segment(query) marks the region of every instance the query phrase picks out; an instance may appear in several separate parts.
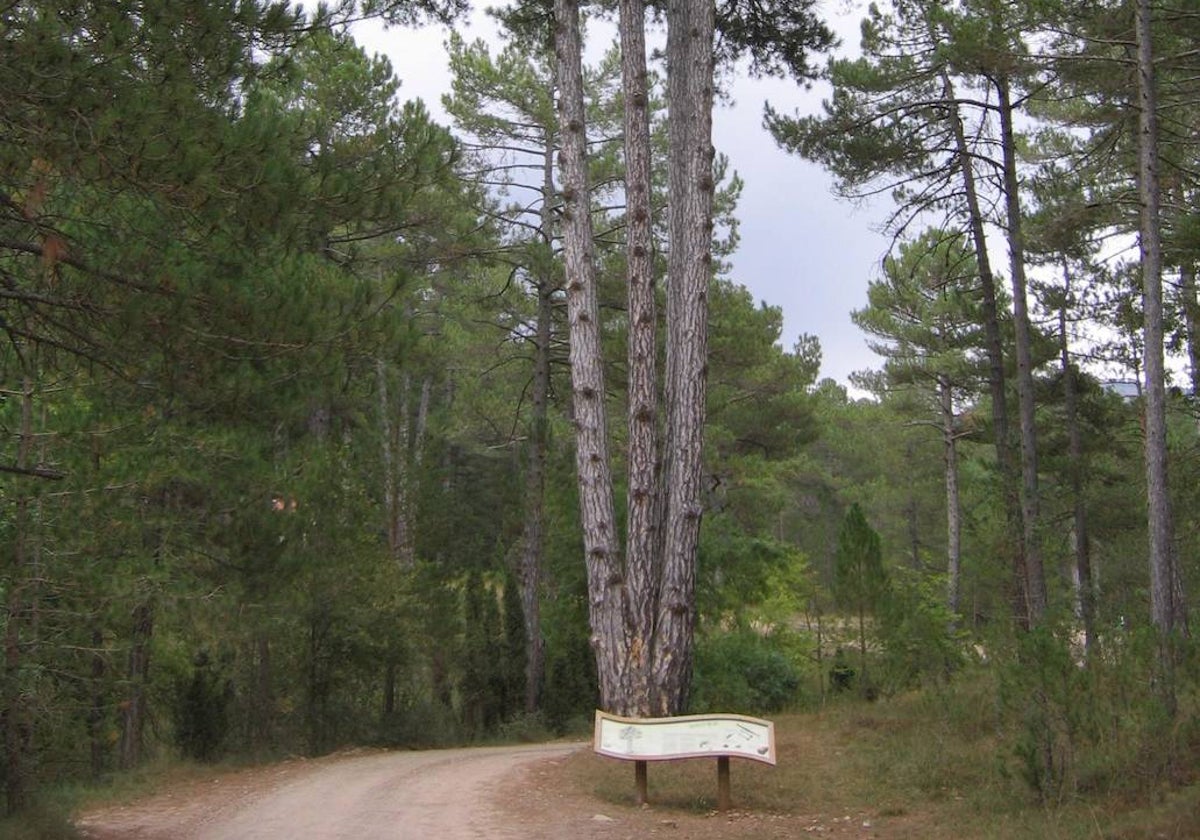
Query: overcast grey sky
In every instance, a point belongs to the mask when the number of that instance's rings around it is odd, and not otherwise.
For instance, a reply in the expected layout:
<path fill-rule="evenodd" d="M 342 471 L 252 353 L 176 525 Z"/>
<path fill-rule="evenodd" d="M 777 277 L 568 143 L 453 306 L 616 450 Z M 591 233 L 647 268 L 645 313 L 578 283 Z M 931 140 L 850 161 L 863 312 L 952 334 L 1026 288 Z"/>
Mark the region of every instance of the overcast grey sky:
<path fill-rule="evenodd" d="M 741 238 L 739 249 L 732 259 L 734 281 L 746 286 L 756 299 L 782 308 L 784 319 L 783 345 L 790 349 L 800 333 L 817 335 L 823 351 L 822 374 L 845 384 L 851 371 L 878 367 L 881 361 L 866 346 L 865 337 L 851 322 L 849 312 L 865 305 L 867 282 L 876 276 L 888 239 L 875 231 L 885 212 L 882 207 L 856 207 L 831 195 L 831 178 L 819 167 L 781 151 L 762 126 L 763 103 L 768 100 L 782 112 L 816 113 L 826 91 L 819 85 L 806 92 L 793 82 L 774 79 L 751 79 L 741 72 L 730 87 L 733 103 L 714 113 L 714 141 L 746 183 L 738 210 Z M 355 36 L 367 51 L 387 54 L 401 83 L 401 97 L 422 99 L 437 120 L 448 123 L 439 98 L 449 89 L 449 74 L 444 46 L 446 31 L 438 28 L 384 30 L 372 25 L 356 27 Z M 826 4 L 822 12 L 842 36 L 843 50 L 856 48 L 863 3 L 841 1 Z M 458 27 L 467 39 L 492 37 L 496 29 L 481 11 L 476 11 L 467 24 Z M 589 28 L 591 38 L 604 37 L 600 26 Z"/>

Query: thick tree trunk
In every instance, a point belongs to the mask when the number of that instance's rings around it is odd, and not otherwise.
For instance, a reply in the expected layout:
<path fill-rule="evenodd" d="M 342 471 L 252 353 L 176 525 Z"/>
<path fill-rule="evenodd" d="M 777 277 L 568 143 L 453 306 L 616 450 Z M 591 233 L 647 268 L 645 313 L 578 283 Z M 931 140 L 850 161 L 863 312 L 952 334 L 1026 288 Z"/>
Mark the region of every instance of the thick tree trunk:
<path fill-rule="evenodd" d="M 957 435 L 952 388 L 947 377 L 939 375 L 938 388 L 942 420 L 944 459 L 944 477 L 947 513 L 947 605 L 956 626 L 960 606 L 961 530 L 961 517 L 957 462 Z"/>
<path fill-rule="evenodd" d="M 606 391 L 601 348 L 601 331 L 587 167 L 587 145 L 578 0 L 554 0 L 555 44 L 559 89 L 564 249 L 577 471 L 588 582 L 591 643 L 596 654 L 602 708 L 618 713 L 630 711 L 624 613 L 625 586 L 615 512 L 607 429 Z"/>
<path fill-rule="evenodd" d="M 1071 358 L 1067 328 L 1067 306 L 1071 298 L 1072 279 L 1068 267 L 1064 265 L 1064 301 L 1059 310 L 1060 357 L 1064 389 L 1064 406 L 1068 431 L 1068 447 L 1071 494 L 1073 506 L 1074 578 L 1076 590 L 1076 612 L 1083 628 L 1085 661 L 1090 661 L 1095 641 L 1094 612 L 1094 586 L 1091 567 L 1090 540 L 1084 492 L 1084 466 L 1082 440 L 1078 415 L 1078 399 L 1077 372 Z"/>
<path fill-rule="evenodd" d="M 122 770 L 132 769 L 141 762 L 148 701 L 147 695 L 154 622 L 153 608 L 147 600 L 134 607 L 127 672 L 127 692 L 121 709 L 121 731 L 119 749 L 119 765 Z"/>
<path fill-rule="evenodd" d="M 621 0 L 619 25 L 622 60 L 622 83 L 625 102 L 624 124 L 628 329 L 628 481 L 626 563 L 628 581 L 631 687 L 636 697 L 650 699 L 650 666 L 660 569 L 661 506 L 656 482 L 659 477 L 658 444 L 659 410 L 657 396 L 657 321 L 652 243 L 651 164 L 648 85 L 645 38 L 645 5 L 643 0 Z M 649 713 L 648 705 L 639 712 Z"/>
<path fill-rule="evenodd" d="M 686 707 L 690 685 L 695 614 L 694 602 L 696 554 L 702 513 L 701 492 L 701 460 L 706 401 L 708 290 L 712 277 L 711 241 L 714 180 L 712 136 L 714 5 L 709 0 L 675 0 L 667 8 L 668 113 L 669 148 L 668 163 L 670 256 L 668 261 L 666 396 L 667 446 L 664 452 L 665 507 L 663 565 L 655 644 L 652 710 L 658 715 L 676 714 Z"/>
<path fill-rule="evenodd" d="M 949 74 L 943 70 L 942 75 L 944 98 L 951 106 L 948 119 L 955 138 L 955 145 L 968 211 L 968 220 L 981 288 L 989 388 L 991 398 L 993 437 L 1008 529 L 1012 537 L 1012 592 L 1010 597 L 1014 617 L 1023 624 L 1027 614 L 1025 608 L 1027 590 L 1021 505 L 1017 474 L 1011 451 L 1002 337 L 994 275 L 990 266 L 984 222 L 975 179 L 973 159 L 956 102 L 956 96 Z"/>
<path fill-rule="evenodd" d="M 1172 636 L 1187 629 L 1183 607 L 1179 600 L 1176 586 L 1179 576 L 1174 544 L 1174 528 L 1169 494 L 1167 446 L 1160 206 L 1161 199 L 1158 163 L 1157 99 L 1151 40 L 1151 12 L 1148 0 L 1136 0 L 1135 5 L 1139 117 L 1138 132 L 1138 178 L 1140 209 L 1140 245 L 1143 287 L 1145 378 L 1145 445 L 1151 598 L 1151 619 L 1169 649 Z M 1163 689 L 1169 706 L 1174 711 L 1173 654 L 1167 653 L 1164 657 Z"/>
<path fill-rule="evenodd" d="M 995 81 L 999 102 L 1005 200 L 1013 304 L 1020 438 L 1022 527 L 1026 585 L 1026 607 L 1029 625 L 1036 626 L 1043 621 L 1047 607 L 1047 595 L 1039 532 L 1040 509 L 1036 425 L 1036 408 L 1033 379 L 1032 334 L 1028 311 L 1025 257 L 1013 121 L 1013 108 L 1009 78 L 1002 73 Z"/>

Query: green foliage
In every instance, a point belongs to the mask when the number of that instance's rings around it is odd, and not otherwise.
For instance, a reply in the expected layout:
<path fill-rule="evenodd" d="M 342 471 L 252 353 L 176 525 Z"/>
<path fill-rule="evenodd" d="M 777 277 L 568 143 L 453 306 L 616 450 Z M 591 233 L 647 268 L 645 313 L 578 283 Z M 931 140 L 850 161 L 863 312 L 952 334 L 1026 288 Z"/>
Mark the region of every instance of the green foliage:
<path fill-rule="evenodd" d="M 794 706 L 800 699 L 801 672 L 796 664 L 792 642 L 786 631 L 780 630 L 768 634 L 746 629 L 729 632 L 716 631 L 706 634 L 697 641 L 691 709 L 695 713 L 716 712 L 754 714 L 772 713 Z"/>
<path fill-rule="evenodd" d="M 1017 640 L 1014 656 L 998 665 L 1000 709 L 1013 759 L 1012 771 L 1047 804 L 1059 804 L 1079 796 L 1141 799 L 1195 780 L 1195 761 L 1200 752 L 1200 734 L 1190 716 L 1173 716 L 1164 706 L 1158 692 L 1146 689 L 1156 681 L 1156 639 L 1150 630 L 1119 630 L 1105 636 L 1104 642 L 1085 663 L 1078 642 L 1059 629 L 1041 627 Z M 1175 679 L 1188 707 L 1197 701 L 1194 651 L 1189 645 Z"/>
<path fill-rule="evenodd" d="M 956 618 L 946 606 L 946 578 L 942 575 L 917 573 L 902 566 L 892 570 L 886 599 L 878 613 L 877 634 L 882 649 L 874 678 L 885 693 L 894 693 L 926 684 L 937 684 L 949 680 L 965 663 L 965 639 L 961 632 L 954 630 Z"/>
<path fill-rule="evenodd" d="M 176 682 L 174 706 L 174 729 L 176 742 L 185 757 L 199 762 L 210 762 L 218 759 L 228 728 L 227 711 L 230 685 L 216 672 L 205 654 L 198 654 L 189 680 Z"/>
<path fill-rule="evenodd" d="M 883 565 L 881 543 L 877 532 L 870 526 L 860 505 L 854 502 L 845 515 L 838 537 L 833 594 L 839 605 L 860 615 L 866 612 L 874 612 L 883 602 L 884 596 L 889 592 L 889 578 Z"/>

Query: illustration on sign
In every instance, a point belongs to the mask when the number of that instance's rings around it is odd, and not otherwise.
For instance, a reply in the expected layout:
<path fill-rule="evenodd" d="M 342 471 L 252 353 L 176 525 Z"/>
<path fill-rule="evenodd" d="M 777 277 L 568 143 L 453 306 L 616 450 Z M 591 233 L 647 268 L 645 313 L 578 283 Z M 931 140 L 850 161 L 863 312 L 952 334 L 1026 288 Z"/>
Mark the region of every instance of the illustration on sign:
<path fill-rule="evenodd" d="M 773 724 L 769 721 L 737 715 L 702 715 L 655 719 L 629 719 L 597 712 L 594 749 L 598 753 L 617 758 L 641 760 L 665 760 L 679 758 L 713 756 L 734 756 L 775 764 L 774 733 Z"/>

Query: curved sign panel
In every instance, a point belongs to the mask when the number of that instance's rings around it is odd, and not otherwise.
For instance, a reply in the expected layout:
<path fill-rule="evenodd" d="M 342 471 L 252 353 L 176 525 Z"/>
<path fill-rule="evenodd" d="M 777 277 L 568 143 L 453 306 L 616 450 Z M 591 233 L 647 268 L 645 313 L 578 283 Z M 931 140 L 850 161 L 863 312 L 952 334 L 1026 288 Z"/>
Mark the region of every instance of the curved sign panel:
<path fill-rule="evenodd" d="M 774 765 L 776 761 L 774 727 L 771 721 L 739 715 L 701 715 L 660 718 L 626 718 L 597 711 L 595 717 L 594 752 L 611 757 L 637 761 L 729 756 L 750 759 Z"/>

